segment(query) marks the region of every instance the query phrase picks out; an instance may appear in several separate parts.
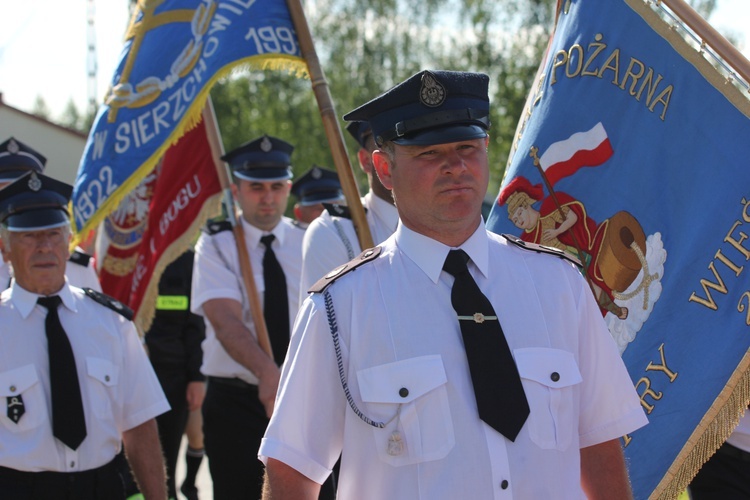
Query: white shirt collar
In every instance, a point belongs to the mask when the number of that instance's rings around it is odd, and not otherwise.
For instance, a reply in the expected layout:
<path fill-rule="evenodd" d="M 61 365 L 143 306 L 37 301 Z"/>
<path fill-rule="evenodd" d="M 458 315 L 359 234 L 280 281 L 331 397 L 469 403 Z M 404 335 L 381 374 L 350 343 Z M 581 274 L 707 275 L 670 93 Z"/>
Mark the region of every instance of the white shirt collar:
<path fill-rule="evenodd" d="M 444 263 L 449 251 L 453 248 L 412 230 L 408 228 L 399 222 L 395 235 L 396 244 L 433 282 L 437 284 Z M 489 265 L 489 241 L 483 221 L 478 226 L 474 233 L 459 247 L 467 253 L 475 267 L 484 277 L 488 277 Z"/>
<path fill-rule="evenodd" d="M 283 246 L 286 230 L 286 224 L 284 224 L 284 217 L 282 217 L 275 227 L 269 232 L 264 231 L 254 226 L 245 220 L 244 217 L 240 217 L 242 221 L 243 227 L 246 237 L 251 243 L 253 248 L 257 248 L 261 246 L 261 242 L 260 241 L 261 237 L 267 234 L 273 234 L 279 245 Z"/>
<path fill-rule="evenodd" d="M 13 281 L 10 290 L 10 299 L 23 318 L 27 318 L 37 303 L 37 299 L 43 296 L 28 291 L 22 287 L 14 280 Z M 52 295 L 59 295 L 63 305 L 68 309 L 74 312 L 77 312 L 74 296 L 66 277 L 66 281 L 63 287 L 56 293 Z"/>

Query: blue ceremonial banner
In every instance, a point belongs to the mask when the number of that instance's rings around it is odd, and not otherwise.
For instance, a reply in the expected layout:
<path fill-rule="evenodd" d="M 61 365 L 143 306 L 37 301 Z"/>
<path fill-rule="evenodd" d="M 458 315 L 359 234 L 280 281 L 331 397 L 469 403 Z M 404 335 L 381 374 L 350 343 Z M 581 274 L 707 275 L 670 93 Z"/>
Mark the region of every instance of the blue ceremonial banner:
<path fill-rule="evenodd" d="M 562 249 L 578 256 L 612 335 L 618 345 L 650 423 L 623 439 L 636 499 L 677 497 L 700 467 L 727 437 L 747 407 L 750 396 L 750 282 L 746 268 L 750 255 L 750 105 L 748 98 L 714 68 L 697 46 L 684 40 L 681 30 L 672 28 L 655 8 L 641 0 L 569 0 L 559 14 L 555 32 L 518 128 L 505 179 L 487 222 L 489 229 Z"/>
<path fill-rule="evenodd" d="M 74 189 L 72 203 L 75 232 L 81 233 L 96 226 L 152 170 L 167 148 L 198 122 L 210 89 L 217 80 L 239 65 L 261 68 L 286 68 L 305 75 L 307 68 L 302 58 L 290 15 L 284 0 L 163 0 L 138 2 L 126 35 L 120 62 L 112 79 L 111 89 L 99 111 L 84 151 Z"/>

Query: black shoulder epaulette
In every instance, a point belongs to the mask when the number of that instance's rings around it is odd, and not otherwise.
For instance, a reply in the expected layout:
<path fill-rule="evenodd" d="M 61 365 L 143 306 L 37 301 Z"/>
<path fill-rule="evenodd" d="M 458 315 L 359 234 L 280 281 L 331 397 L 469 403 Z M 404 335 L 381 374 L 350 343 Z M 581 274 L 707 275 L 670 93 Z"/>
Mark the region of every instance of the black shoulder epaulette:
<path fill-rule="evenodd" d="M 203 229 L 207 234 L 212 235 L 219 233 L 223 231 L 231 231 L 232 227 L 231 222 L 227 220 L 223 220 L 221 221 L 209 221 Z"/>
<path fill-rule="evenodd" d="M 527 250 L 531 250 L 540 253 L 544 253 L 554 255 L 560 258 L 567 260 L 580 267 L 582 263 L 578 259 L 564 251 L 557 248 L 525 241 L 515 236 L 504 233 L 501 235 L 510 242 L 519 247 Z"/>
<path fill-rule="evenodd" d="M 83 288 L 86 295 L 98 303 L 120 314 L 128 320 L 132 320 L 134 316 L 134 311 L 127 306 L 112 297 L 97 291 L 90 288 Z"/>
<path fill-rule="evenodd" d="M 347 263 L 334 269 L 319 280 L 308 290 L 308 293 L 322 293 L 329 285 L 342 276 L 371 261 L 378 257 L 381 252 L 381 247 L 375 247 L 366 250 L 356 257 Z"/>
<path fill-rule="evenodd" d="M 83 252 L 76 250 L 70 255 L 68 260 L 73 263 L 80 265 L 87 268 L 91 260 L 92 256 Z"/>
<path fill-rule="evenodd" d="M 349 207 L 343 205 L 322 203 L 325 209 L 331 216 L 335 217 L 339 217 L 351 220 L 352 216 Z"/>

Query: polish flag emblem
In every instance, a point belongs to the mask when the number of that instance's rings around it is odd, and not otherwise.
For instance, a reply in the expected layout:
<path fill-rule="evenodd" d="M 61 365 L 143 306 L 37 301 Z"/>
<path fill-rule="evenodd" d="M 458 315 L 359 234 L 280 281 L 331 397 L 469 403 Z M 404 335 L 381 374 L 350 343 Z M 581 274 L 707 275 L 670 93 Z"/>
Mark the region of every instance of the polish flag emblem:
<path fill-rule="evenodd" d="M 567 139 L 552 143 L 539 159 L 540 164 L 551 185 L 555 185 L 557 181 L 573 174 L 581 168 L 601 165 L 612 156 L 613 150 L 606 132 L 600 121 L 590 130 L 574 134 Z"/>

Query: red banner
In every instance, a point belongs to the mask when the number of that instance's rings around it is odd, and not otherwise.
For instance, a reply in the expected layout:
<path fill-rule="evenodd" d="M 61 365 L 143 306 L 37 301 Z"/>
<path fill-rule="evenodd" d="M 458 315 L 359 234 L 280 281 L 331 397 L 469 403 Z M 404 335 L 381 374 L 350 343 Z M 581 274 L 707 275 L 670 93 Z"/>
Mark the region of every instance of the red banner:
<path fill-rule="evenodd" d="M 97 248 L 98 259 L 101 264 L 100 279 L 104 293 L 115 297 L 136 311 L 136 320 L 145 332 L 152 322 L 159 279 L 165 267 L 193 244 L 200 228 L 207 218 L 218 214 L 221 190 L 206 133 L 205 125 L 202 121 L 167 150 L 160 163 L 120 204 L 117 210 L 108 215 L 100 227 Z"/>

